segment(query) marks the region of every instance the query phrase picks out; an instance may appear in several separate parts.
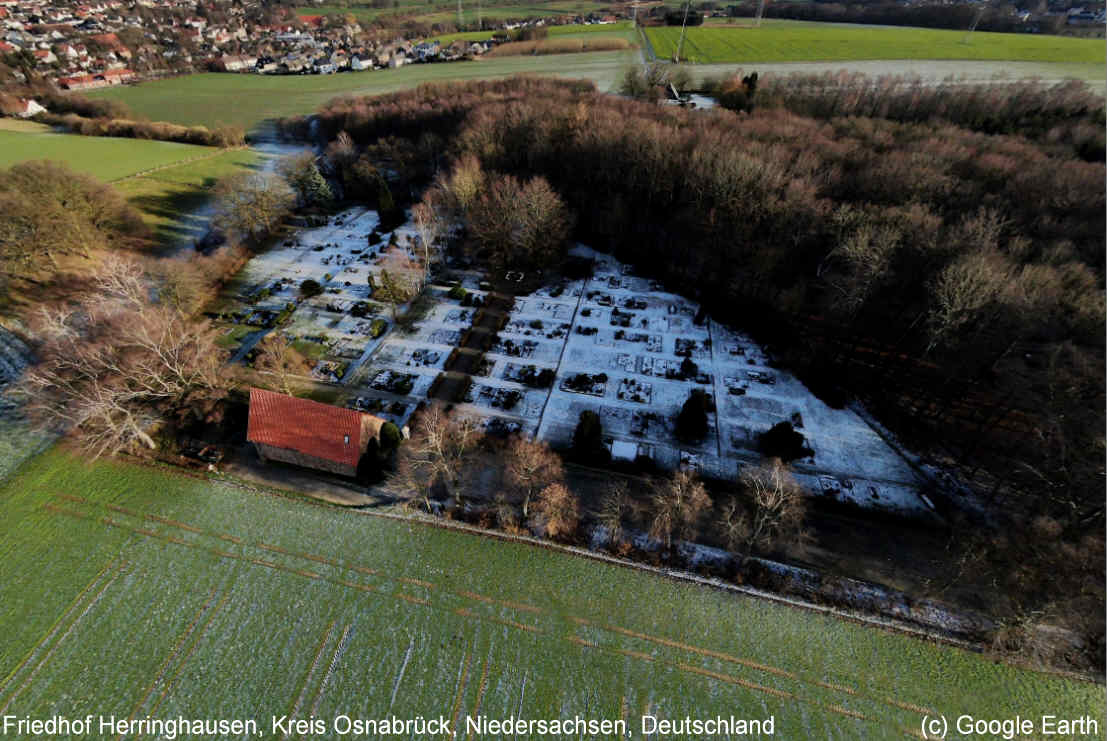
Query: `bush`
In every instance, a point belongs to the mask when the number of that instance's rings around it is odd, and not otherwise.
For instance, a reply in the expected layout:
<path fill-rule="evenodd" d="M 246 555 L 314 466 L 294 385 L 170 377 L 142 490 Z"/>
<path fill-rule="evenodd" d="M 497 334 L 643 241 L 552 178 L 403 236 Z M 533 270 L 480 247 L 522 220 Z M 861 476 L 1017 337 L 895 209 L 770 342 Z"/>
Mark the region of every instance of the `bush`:
<path fill-rule="evenodd" d="M 705 439 L 709 430 L 708 418 L 707 413 L 712 409 L 713 405 L 707 393 L 700 389 L 693 389 L 688 397 L 676 419 L 675 432 L 677 438 L 684 442 L 697 443 Z"/>
<path fill-rule="evenodd" d="M 324 289 L 320 283 L 313 279 L 305 279 L 300 285 L 300 294 L 305 298 L 310 298 L 322 294 Z"/>
<path fill-rule="evenodd" d="M 584 410 L 580 415 L 577 427 L 574 432 L 572 443 L 572 453 L 576 459 L 586 463 L 597 464 L 606 462 L 611 456 L 604 443 L 602 423 L 598 414 L 590 410 Z"/>
<path fill-rule="evenodd" d="M 397 425 L 390 421 L 386 421 L 382 426 L 379 435 L 381 453 L 389 453 L 398 447 L 403 438 L 400 430 Z"/>
<path fill-rule="evenodd" d="M 460 286 L 455 286 L 449 290 L 448 295 L 451 299 L 460 300 L 465 299 L 469 292 L 463 287 L 459 285 Z"/>
<path fill-rule="evenodd" d="M 371 337 L 375 339 L 381 336 L 387 328 L 388 324 L 386 320 L 379 318 L 372 321 L 369 332 Z"/>
<path fill-rule="evenodd" d="M 759 449 L 766 458 L 778 458 L 786 462 L 813 455 L 813 451 L 805 445 L 805 439 L 803 435 L 795 430 L 790 422 L 784 421 L 775 425 L 769 430 L 759 436 Z"/>

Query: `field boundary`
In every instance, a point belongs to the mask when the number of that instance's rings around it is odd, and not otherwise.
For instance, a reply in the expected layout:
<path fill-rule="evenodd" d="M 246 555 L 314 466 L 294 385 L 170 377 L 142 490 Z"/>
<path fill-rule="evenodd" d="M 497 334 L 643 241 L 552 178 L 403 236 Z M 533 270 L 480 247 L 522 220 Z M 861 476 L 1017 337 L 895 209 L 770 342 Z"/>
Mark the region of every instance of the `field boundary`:
<path fill-rule="evenodd" d="M 132 173 L 106 182 L 112 183 L 116 183 L 131 179 L 145 177 L 153 173 L 182 166 L 196 162 L 214 158 L 230 152 L 239 151 L 250 149 L 250 146 L 245 146 L 225 147 L 217 148 L 217 151 L 211 152 L 165 164 Z M 118 138 L 129 138 L 127 137 L 115 137 Z"/>

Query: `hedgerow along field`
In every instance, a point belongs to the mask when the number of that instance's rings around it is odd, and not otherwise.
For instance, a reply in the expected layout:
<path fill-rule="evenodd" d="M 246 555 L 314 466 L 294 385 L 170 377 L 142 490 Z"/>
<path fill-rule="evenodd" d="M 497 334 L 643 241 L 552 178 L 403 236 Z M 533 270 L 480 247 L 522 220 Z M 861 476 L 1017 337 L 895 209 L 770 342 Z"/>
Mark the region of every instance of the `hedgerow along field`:
<path fill-rule="evenodd" d="M 759 28 L 707 26 L 688 28 L 681 56 L 684 61 L 696 63 L 737 63 L 921 59 L 929 60 L 1024 61 L 1055 63 L 1095 63 L 1102 66 L 1106 48 L 1104 39 L 1084 39 L 1047 35 L 973 32 L 902 27 L 888 27 L 775 21 Z M 681 31 L 680 27 L 651 27 L 644 29 L 655 54 L 662 59 L 672 59 L 677 50 Z"/>
<path fill-rule="evenodd" d="M 5 512 L 0 531 L 6 577 L 0 587 L 0 713 L 37 716 L 112 713 L 125 717 L 255 717 L 268 732 L 269 715 L 444 716 L 628 717 L 635 732 L 638 716 L 648 709 L 662 716 L 773 715 L 782 738 L 898 738 L 918 729 L 923 712 L 1034 716 L 1043 712 L 1103 718 L 1103 688 L 995 663 L 979 655 L 811 613 L 534 547 L 328 507 L 297 498 L 241 489 L 231 484 L 115 462 L 84 463 L 57 448 L 27 463 L 0 491 Z"/>
<path fill-rule="evenodd" d="M 616 89 L 627 65 L 641 61 L 639 51 L 631 50 L 529 57 L 511 57 L 463 62 L 409 65 L 398 69 L 341 73 L 335 75 L 279 76 L 214 73 L 198 74 L 90 92 L 88 97 L 117 99 L 125 103 L 137 114 L 156 120 L 191 125 L 238 124 L 250 131 L 264 120 L 309 113 L 337 95 L 373 95 L 411 88 L 426 82 L 504 77 L 519 74 L 533 74 L 592 80 L 604 91 Z"/>
<path fill-rule="evenodd" d="M 74 135 L 54 133 L 45 126 L 39 128 L 0 128 L 0 168 L 33 159 L 46 159 L 64 162 L 73 169 L 109 182 L 141 212 L 160 244 L 171 245 L 201 237 L 207 228 L 206 220 L 197 212 L 207 200 L 210 188 L 222 177 L 244 169 L 258 167 L 264 157 L 255 151 L 243 149 L 224 149 L 160 141 Z"/>

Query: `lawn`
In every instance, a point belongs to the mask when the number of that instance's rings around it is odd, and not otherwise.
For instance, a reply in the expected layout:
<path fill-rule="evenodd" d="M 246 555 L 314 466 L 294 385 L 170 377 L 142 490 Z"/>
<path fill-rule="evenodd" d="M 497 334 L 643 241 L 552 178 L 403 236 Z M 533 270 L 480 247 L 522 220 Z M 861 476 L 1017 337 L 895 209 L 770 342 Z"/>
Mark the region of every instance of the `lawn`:
<path fill-rule="evenodd" d="M 268 737 L 271 716 L 444 717 L 627 717 L 638 736 L 637 717 L 647 710 L 665 717 L 773 716 L 781 738 L 899 738 L 918 729 L 923 713 L 995 718 L 1090 715 L 1103 722 L 1103 688 L 996 664 L 978 655 L 818 615 L 546 550 L 240 489 L 228 484 L 106 461 L 88 465 L 56 449 L 29 462 L 0 492 L 5 512 L 0 528 L 5 573 L 0 595 L 0 713 L 35 717 L 113 714 L 123 717 L 255 718 Z"/>
<path fill-rule="evenodd" d="M 311 112 L 330 99 L 340 94 L 373 95 L 412 87 L 430 81 L 490 78 L 529 73 L 595 80 L 601 91 L 613 88 L 621 77 L 624 67 L 640 58 L 636 50 L 535 57 L 515 57 L 465 62 L 412 65 L 393 70 L 350 72 L 327 76 L 264 76 L 249 74 L 199 74 L 92 92 L 89 97 L 120 99 L 139 114 L 157 120 L 213 126 L 219 123 L 239 124 L 251 130 L 266 119 Z"/>
<path fill-rule="evenodd" d="M 762 28 L 709 26 L 688 28 L 682 56 L 693 63 L 729 63 L 923 59 L 930 60 L 1017 61 L 1059 63 L 1096 63 L 1102 66 L 1106 47 L 1103 40 L 1027 34 L 974 33 L 967 38 L 964 31 L 850 25 L 776 22 L 765 24 Z M 652 27 L 644 30 L 658 58 L 671 59 L 676 52 L 681 32 L 680 27 Z"/>

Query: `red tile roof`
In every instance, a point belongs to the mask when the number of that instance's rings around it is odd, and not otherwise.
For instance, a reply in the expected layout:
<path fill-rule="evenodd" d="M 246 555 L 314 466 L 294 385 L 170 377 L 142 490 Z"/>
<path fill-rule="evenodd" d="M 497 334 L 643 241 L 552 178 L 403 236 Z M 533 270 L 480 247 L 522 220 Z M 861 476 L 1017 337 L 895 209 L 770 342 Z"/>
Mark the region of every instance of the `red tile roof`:
<path fill-rule="evenodd" d="M 250 393 L 249 417 L 247 440 L 297 452 L 346 465 L 356 466 L 360 458 L 361 426 L 362 414 L 354 410 L 342 408 L 259 389 L 251 388 Z"/>

